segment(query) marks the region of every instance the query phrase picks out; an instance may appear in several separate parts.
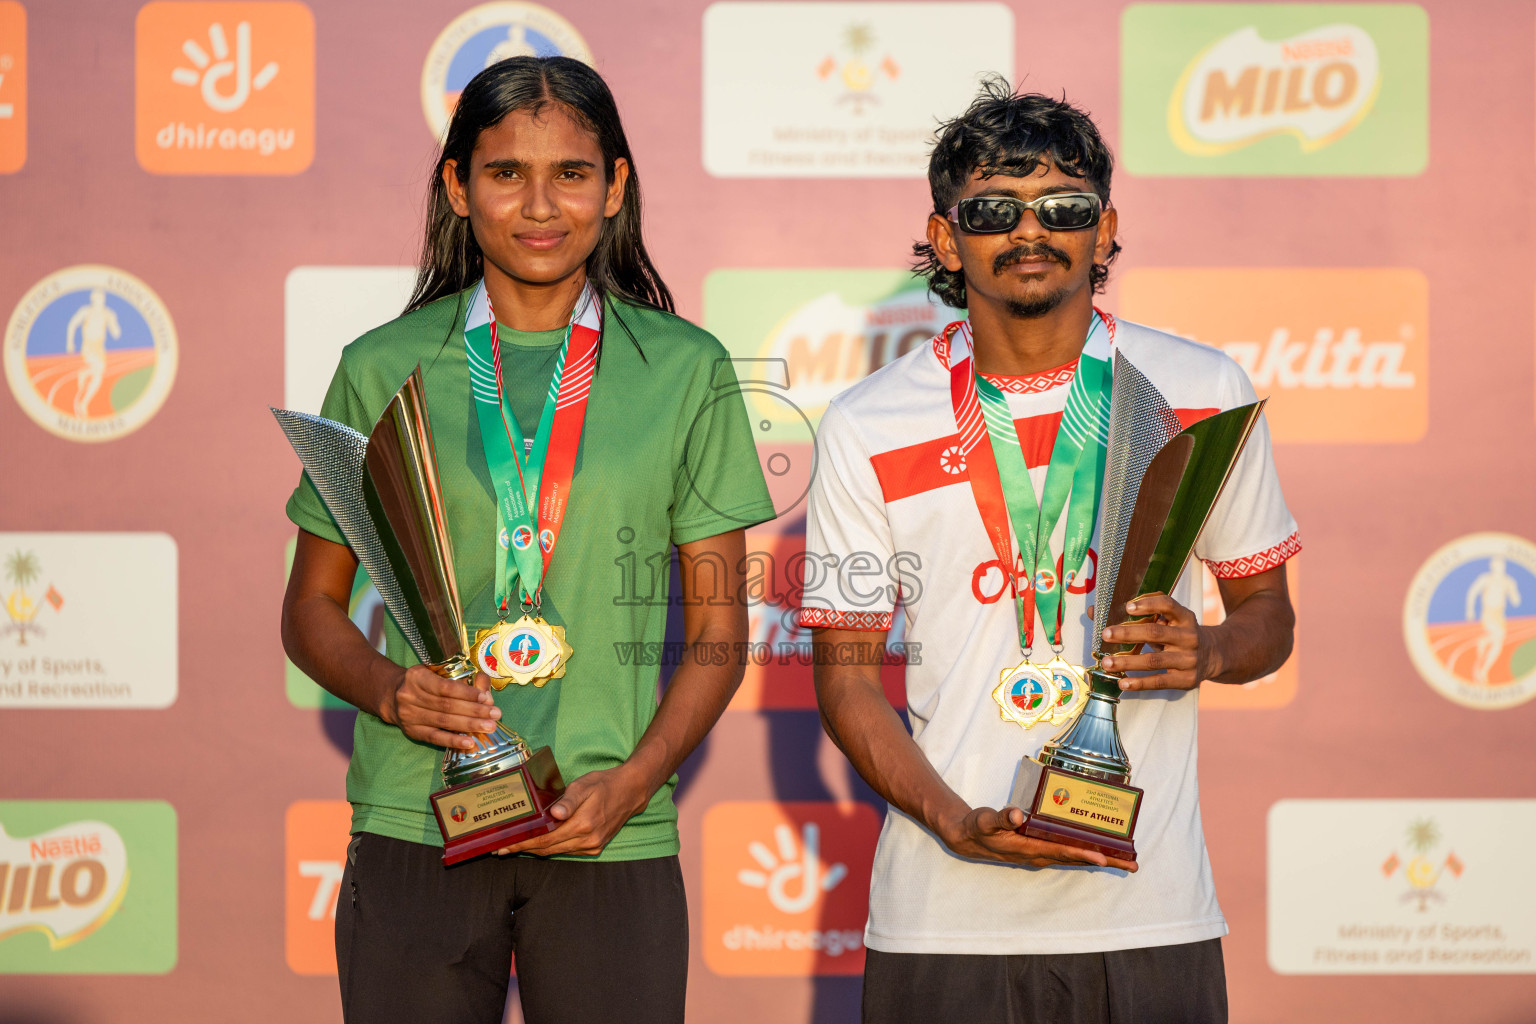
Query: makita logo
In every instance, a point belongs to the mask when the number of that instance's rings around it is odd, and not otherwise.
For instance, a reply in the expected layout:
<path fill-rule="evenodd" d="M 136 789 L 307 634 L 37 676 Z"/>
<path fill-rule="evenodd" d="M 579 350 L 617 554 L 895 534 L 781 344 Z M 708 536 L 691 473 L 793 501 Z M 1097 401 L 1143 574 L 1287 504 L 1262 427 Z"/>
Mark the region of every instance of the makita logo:
<path fill-rule="evenodd" d="M 1362 330 L 1355 328 L 1319 327 L 1310 339 L 1296 339 L 1288 328 L 1276 327 L 1265 342 L 1238 341 L 1222 344 L 1222 349 L 1244 368 L 1257 389 L 1349 389 L 1360 388 L 1411 389 L 1418 383 L 1416 374 L 1402 367 L 1408 352 L 1405 341 L 1362 341 Z"/>

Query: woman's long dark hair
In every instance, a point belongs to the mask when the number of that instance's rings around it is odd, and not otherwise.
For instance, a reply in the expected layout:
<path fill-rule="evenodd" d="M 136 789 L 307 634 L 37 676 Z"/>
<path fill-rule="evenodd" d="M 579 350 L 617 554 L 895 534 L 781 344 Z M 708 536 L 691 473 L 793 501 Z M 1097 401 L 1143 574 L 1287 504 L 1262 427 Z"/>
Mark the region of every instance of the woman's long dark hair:
<path fill-rule="evenodd" d="M 446 161 L 455 160 L 461 182 L 470 174 L 472 153 L 481 132 L 493 128 L 514 111 L 527 111 L 536 116 L 548 104 L 558 104 L 597 139 L 603 154 L 605 181 L 612 181 L 616 159 L 623 158 L 630 164 L 620 212 L 604 221 L 596 247 L 586 261 L 586 274 L 600 301 L 610 297 L 674 313 L 674 300 L 647 253 L 641 234 L 641 188 L 614 98 L 603 79 L 589 66 L 570 57 L 516 57 L 497 62 L 476 75 L 462 90 L 431 180 L 424 240 L 416 284 L 405 311 L 409 313 L 441 297 L 464 290 L 483 276 L 483 256 L 468 219 L 459 217 L 450 205 L 442 174 Z"/>

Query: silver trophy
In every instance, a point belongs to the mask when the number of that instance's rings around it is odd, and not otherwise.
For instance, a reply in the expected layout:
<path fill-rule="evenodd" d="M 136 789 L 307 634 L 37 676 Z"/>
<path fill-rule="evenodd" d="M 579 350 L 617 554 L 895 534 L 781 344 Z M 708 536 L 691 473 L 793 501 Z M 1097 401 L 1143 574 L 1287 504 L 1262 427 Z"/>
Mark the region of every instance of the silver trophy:
<path fill-rule="evenodd" d="M 421 372 L 419 365 L 394 395 L 368 437 L 348 426 L 315 415 L 273 408 L 273 412 L 314 486 L 418 659 L 441 677 L 467 681 L 476 674 L 457 586 Z M 532 753 L 518 734 L 500 723 L 490 734 L 472 734 L 478 745 L 472 750 L 448 749 L 441 769 L 446 790 L 432 798 L 446 842 L 445 862 L 452 863 L 498 847 L 484 846 L 494 828 L 498 846 L 509 843 L 508 831 L 535 836 L 544 818 L 545 796 L 564 790 L 547 746 Z M 513 773 L 521 774 L 527 814 L 518 814 L 519 787 Z M 470 809 L 480 797 L 489 818 L 477 820 Z M 446 807 L 437 807 L 443 794 L 458 794 Z"/>
<path fill-rule="evenodd" d="M 1114 645 L 1107 651 L 1101 636 L 1106 628 L 1129 620 L 1126 603 L 1141 594 L 1172 593 L 1219 496 L 1263 409 L 1263 400 L 1217 414 L 1184 428 L 1162 395 L 1122 353 L 1115 354 L 1107 456 L 1099 532 L 1099 555 L 1093 641 L 1094 666 L 1088 670 L 1089 693 L 1080 714 L 1046 744 L 1038 758 L 1023 758 L 1010 802 L 1027 810 L 1026 822 L 1018 830 L 1027 836 L 1090 849 L 1125 861 L 1137 859 L 1132 836 L 1144 791 L 1130 785 L 1131 765 L 1120 738 L 1116 716 L 1122 676 L 1097 667 L 1105 654 L 1129 653 L 1136 645 Z"/>

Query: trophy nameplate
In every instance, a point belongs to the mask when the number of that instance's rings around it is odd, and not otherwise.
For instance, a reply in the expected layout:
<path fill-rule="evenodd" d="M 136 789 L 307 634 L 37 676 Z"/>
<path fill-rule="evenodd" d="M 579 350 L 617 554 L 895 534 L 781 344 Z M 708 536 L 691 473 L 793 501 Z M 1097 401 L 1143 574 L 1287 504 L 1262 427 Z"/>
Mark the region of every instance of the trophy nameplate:
<path fill-rule="evenodd" d="M 1056 767 L 1046 767 L 1035 759 L 1025 758 L 1009 802 L 1026 810 L 1026 821 L 1018 831 L 1028 837 L 1096 851 L 1108 857 L 1135 862 L 1137 856 L 1132 839 L 1143 793 L 1140 788 L 1113 783 Z"/>
<path fill-rule="evenodd" d="M 512 768 L 435 792 L 430 799 L 445 842 L 443 863 L 451 865 L 551 831 L 558 823 L 547 811 L 562 795 L 565 787 L 549 746 L 534 751 L 526 760 Z"/>

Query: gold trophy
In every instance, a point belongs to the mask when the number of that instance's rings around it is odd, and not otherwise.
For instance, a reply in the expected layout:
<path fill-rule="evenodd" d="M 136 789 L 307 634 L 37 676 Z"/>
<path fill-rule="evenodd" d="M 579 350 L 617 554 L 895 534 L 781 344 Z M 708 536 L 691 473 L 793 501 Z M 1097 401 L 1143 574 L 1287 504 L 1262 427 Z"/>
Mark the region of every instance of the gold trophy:
<path fill-rule="evenodd" d="M 367 437 L 343 424 L 308 414 L 272 409 L 319 494 L 420 662 L 447 679 L 468 681 L 476 674 L 456 582 L 421 373 L 419 365 L 396 393 Z M 500 723 L 491 734 L 471 734 L 478 744 L 473 750 L 448 749 L 441 769 L 445 788 L 430 798 L 445 843 L 443 863 L 451 865 L 551 830 L 557 824 L 547 811 L 565 789 L 551 750 L 546 746 L 532 752 L 518 734 Z"/>
<path fill-rule="evenodd" d="M 1137 645 L 1120 644 L 1107 651 L 1101 637 L 1106 628 L 1129 620 L 1125 603 L 1142 594 L 1172 592 L 1261 412 L 1263 401 L 1224 411 L 1184 428 L 1162 395 L 1122 353 L 1115 356 L 1104 492 L 1099 529 L 1100 551 L 1094 630 L 1095 666 L 1088 670 L 1088 693 L 1080 713 L 1046 744 L 1038 758 L 1022 758 L 1010 802 L 1026 810 L 1026 821 L 1017 831 L 1030 837 L 1093 850 L 1128 862 L 1137 860 L 1133 837 L 1144 791 L 1130 785 L 1131 765 L 1120 739 L 1116 716 L 1122 676 L 1097 667 L 1102 655 L 1131 653 Z"/>

